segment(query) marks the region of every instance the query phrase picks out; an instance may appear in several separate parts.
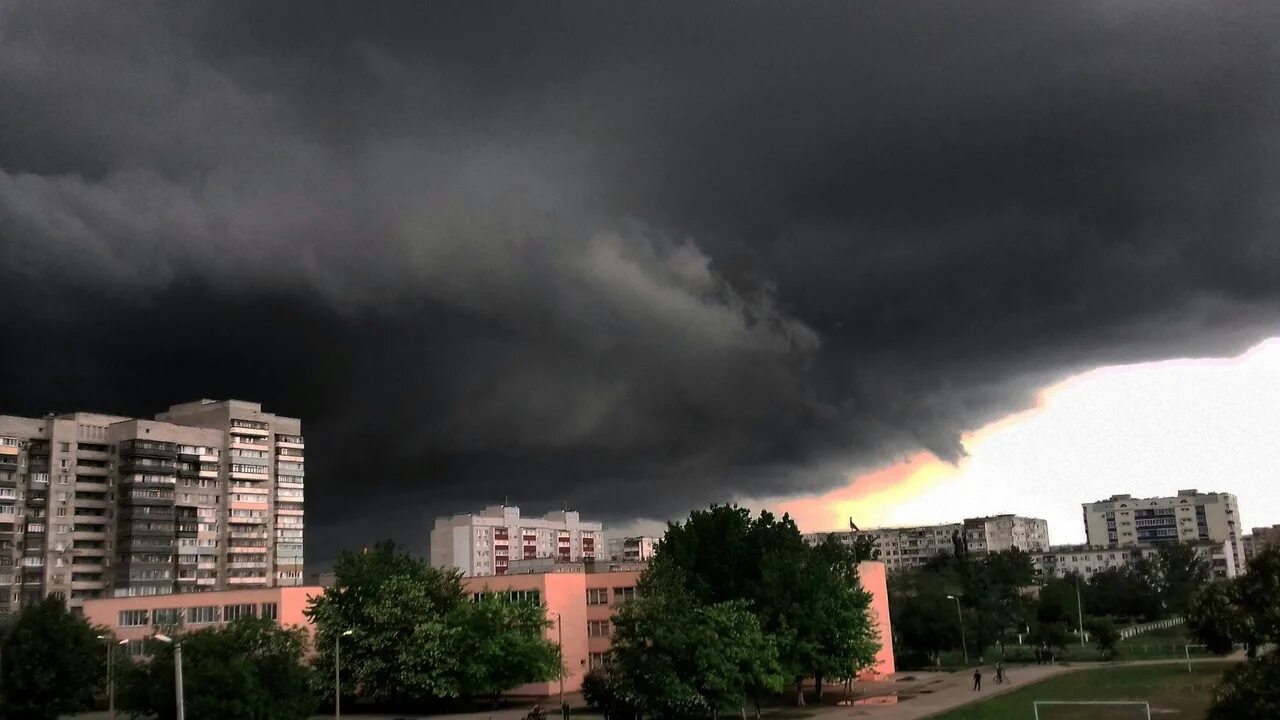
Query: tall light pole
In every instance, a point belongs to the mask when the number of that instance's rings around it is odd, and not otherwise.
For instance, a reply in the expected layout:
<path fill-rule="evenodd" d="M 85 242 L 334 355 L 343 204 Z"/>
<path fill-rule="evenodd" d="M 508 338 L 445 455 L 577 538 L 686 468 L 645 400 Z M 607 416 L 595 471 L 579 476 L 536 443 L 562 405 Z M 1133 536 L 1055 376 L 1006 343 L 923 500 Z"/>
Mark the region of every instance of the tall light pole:
<path fill-rule="evenodd" d="M 967 666 L 968 661 L 967 648 L 963 623 L 963 619 L 959 597 L 952 595 L 947 595 L 946 598 L 955 600 L 957 608 L 957 616 L 960 629 L 962 645 L 962 650 L 964 662 Z"/>
<path fill-rule="evenodd" d="M 162 642 L 174 645 L 175 673 L 176 711 L 176 720 L 185 720 L 185 708 L 183 688 L 182 669 L 182 644 L 181 640 L 176 640 L 166 635 L 157 633 L 152 637 Z"/>
<path fill-rule="evenodd" d="M 1078 616 L 1080 644 L 1082 648 L 1086 648 L 1085 636 L 1083 622 L 1082 606 L 1080 588 L 1080 582 L 1077 577 L 1076 587 Z"/>
<path fill-rule="evenodd" d="M 128 644 L 128 640 L 121 640 L 117 642 L 112 642 L 113 638 L 108 635 L 98 635 L 97 639 L 107 641 L 106 647 L 107 651 L 107 666 L 108 700 L 109 705 L 108 712 L 108 716 L 109 720 L 116 720 L 115 707 L 115 686 L 114 671 L 113 667 L 114 663 L 114 650 L 115 646 Z"/>
<path fill-rule="evenodd" d="M 341 717 L 340 701 L 341 691 L 340 668 L 340 645 L 342 637 L 353 635 L 354 630 L 348 629 L 338 634 L 335 639 L 335 720 Z"/>
<path fill-rule="evenodd" d="M 565 659 L 563 653 L 563 635 L 562 616 L 560 612 L 554 612 L 557 619 L 557 642 L 561 665 L 559 676 L 559 698 L 562 716 L 567 716 L 565 710 L 564 691 Z"/>

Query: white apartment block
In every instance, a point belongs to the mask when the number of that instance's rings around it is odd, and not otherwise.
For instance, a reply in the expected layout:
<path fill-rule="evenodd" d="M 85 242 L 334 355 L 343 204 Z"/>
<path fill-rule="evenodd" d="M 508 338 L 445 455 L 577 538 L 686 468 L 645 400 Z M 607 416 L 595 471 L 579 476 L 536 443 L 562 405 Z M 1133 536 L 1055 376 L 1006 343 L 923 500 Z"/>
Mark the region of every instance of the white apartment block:
<path fill-rule="evenodd" d="M 1054 546 L 1045 551 L 1031 553 L 1031 559 L 1034 567 L 1040 577 L 1062 577 L 1072 573 L 1079 574 L 1087 580 L 1100 572 L 1127 567 L 1142 558 L 1152 558 L 1158 554 L 1158 548 L 1150 545 L 1123 547 L 1101 547 L 1085 545 Z M 1212 576 L 1221 579 L 1234 578 L 1237 574 L 1237 564 L 1234 544 L 1227 541 L 1193 541 L 1195 553 L 1209 563 Z"/>
<path fill-rule="evenodd" d="M 582 522 L 577 511 L 560 511 L 549 513 L 540 518 L 522 518 L 518 506 L 497 505 L 487 507 L 481 512 L 437 518 L 430 536 L 432 566 L 458 569 L 467 577 L 506 575 L 512 561 L 547 558 L 564 563 L 594 560 L 603 549 L 603 528 L 600 522 Z"/>
<path fill-rule="evenodd" d="M 983 554 L 1016 548 L 1027 552 L 1048 549 L 1048 530 L 1046 520 L 1012 515 L 998 515 L 986 517 L 966 519 L 962 522 L 923 526 L 809 533 L 804 538 L 811 544 L 816 544 L 831 536 L 850 546 L 860 538 L 872 538 L 879 553 L 879 558 L 889 572 L 923 565 L 938 554 L 954 554 L 956 539 L 964 541 L 966 551 L 973 554 Z"/>
<path fill-rule="evenodd" d="M 652 559 L 662 538 L 647 536 L 635 536 L 633 537 L 613 538 L 608 541 L 609 555 L 610 560 L 622 562 L 646 562 Z"/>
<path fill-rule="evenodd" d="M 1135 498 L 1127 494 L 1113 496 L 1107 500 L 1083 504 L 1087 545 L 1103 547 L 1127 547 L 1172 541 L 1181 542 L 1215 541 L 1231 543 L 1234 572 L 1238 573 L 1244 570 L 1245 550 L 1237 498 L 1229 493 L 1201 493 L 1194 489 L 1178 491 L 1176 496 Z"/>

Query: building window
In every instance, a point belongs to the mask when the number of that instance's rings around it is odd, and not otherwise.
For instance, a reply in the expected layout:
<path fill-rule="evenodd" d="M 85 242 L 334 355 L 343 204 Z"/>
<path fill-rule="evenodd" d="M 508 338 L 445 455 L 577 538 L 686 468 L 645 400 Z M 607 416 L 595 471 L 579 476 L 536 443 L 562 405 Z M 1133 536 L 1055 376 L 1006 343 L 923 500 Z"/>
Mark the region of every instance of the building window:
<path fill-rule="evenodd" d="M 247 604 L 226 605 L 223 609 L 223 619 L 227 622 L 231 622 L 242 617 L 255 617 L 257 608 L 253 603 Z"/>
<path fill-rule="evenodd" d="M 588 622 L 588 637 L 605 637 L 609 636 L 610 624 L 609 620 L 592 620 Z"/>
<path fill-rule="evenodd" d="M 604 605 L 608 603 L 609 592 L 607 588 L 591 588 L 587 590 L 587 605 Z"/>
<path fill-rule="evenodd" d="M 614 604 L 618 604 L 634 598 L 635 592 L 635 587 L 615 587 L 613 590 L 613 600 Z"/>
<path fill-rule="evenodd" d="M 597 670 L 603 668 L 605 661 L 605 653 L 593 652 L 589 654 L 589 670 Z"/>
<path fill-rule="evenodd" d="M 217 622 L 217 606 L 202 606 L 198 607 L 193 607 L 188 609 L 189 624 L 208 624 Z"/>
<path fill-rule="evenodd" d="M 183 608 L 157 608 L 152 611 L 153 619 L 154 624 L 158 626 L 167 626 L 178 625 L 183 622 Z"/>
<path fill-rule="evenodd" d="M 139 610 L 130 610 L 120 611 L 119 616 L 119 627 L 138 627 L 148 625 L 148 611 L 144 609 Z"/>
<path fill-rule="evenodd" d="M 262 603 L 261 608 L 261 618 L 269 620 L 278 620 L 278 603 Z"/>

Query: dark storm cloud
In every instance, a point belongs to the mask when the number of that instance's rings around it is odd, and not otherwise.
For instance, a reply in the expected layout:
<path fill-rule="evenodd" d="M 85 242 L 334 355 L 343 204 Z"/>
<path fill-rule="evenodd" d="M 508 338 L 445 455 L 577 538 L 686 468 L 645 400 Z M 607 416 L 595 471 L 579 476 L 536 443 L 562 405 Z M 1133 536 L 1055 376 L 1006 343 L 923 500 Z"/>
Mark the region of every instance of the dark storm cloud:
<path fill-rule="evenodd" d="M 8 413 L 87 407 L 142 414 L 191 396 L 244 396 L 304 418 L 310 439 L 309 552 L 313 561 L 390 531 L 420 546 L 429 516 L 507 497 L 538 509 L 564 501 L 611 520 L 669 516 L 714 499 L 826 489 L 848 471 L 921 447 L 955 459 L 960 432 L 1029 402 L 1034 387 L 1091 364 L 1234 349 L 1276 329 L 1280 182 L 1280 12 L 1273 3 L 711 3 L 635 7 L 596 3 L 166 3 L 107 6 L 95 3 L 13 2 L 0 9 L 0 233 L 6 260 L 0 300 L 15 315 L 0 361 Z"/>

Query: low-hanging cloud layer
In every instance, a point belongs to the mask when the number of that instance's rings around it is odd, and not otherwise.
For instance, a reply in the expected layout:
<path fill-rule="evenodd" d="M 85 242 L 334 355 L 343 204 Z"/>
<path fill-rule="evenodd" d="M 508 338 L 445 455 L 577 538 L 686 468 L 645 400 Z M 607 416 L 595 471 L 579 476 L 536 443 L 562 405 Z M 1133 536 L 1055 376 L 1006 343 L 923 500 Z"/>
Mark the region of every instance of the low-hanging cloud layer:
<path fill-rule="evenodd" d="M 1036 387 L 1099 363 L 1237 351 L 1280 326 L 1280 8 L 1273 3 L 972 2 L 955 5 L 745 2 L 630 6 L 590 3 L 102 3 L 17 0 L 0 5 L 0 302 L 11 318 L 0 359 L 1 413 L 90 408 L 144 414 L 192 397 L 246 397 L 306 421 L 310 559 L 389 534 L 421 548 L 432 516 L 506 498 L 537 511 L 566 502 L 610 522 L 667 517 L 713 500 L 819 492 L 842 483 L 848 472 L 922 449 L 954 461 L 962 433 L 1031 403 Z"/>

